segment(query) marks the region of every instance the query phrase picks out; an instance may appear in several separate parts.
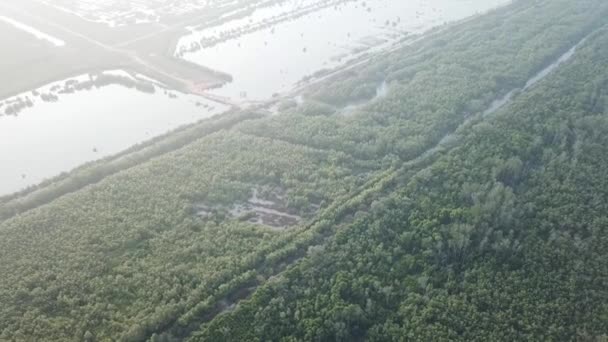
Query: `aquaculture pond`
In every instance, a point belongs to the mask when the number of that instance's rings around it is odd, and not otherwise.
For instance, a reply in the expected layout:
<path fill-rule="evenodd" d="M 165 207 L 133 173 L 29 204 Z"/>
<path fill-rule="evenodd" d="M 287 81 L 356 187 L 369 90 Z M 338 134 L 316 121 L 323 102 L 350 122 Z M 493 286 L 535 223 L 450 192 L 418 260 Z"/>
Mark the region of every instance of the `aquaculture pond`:
<path fill-rule="evenodd" d="M 199 29 L 191 27 L 191 33 L 179 40 L 176 55 L 189 61 L 231 74 L 235 80 L 221 88 L 213 90 L 214 94 L 246 102 L 266 100 L 276 94 L 290 90 L 299 81 L 320 71 L 338 67 L 358 57 L 390 47 L 412 36 L 441 25 L 487 11 L 510 2 L 506 0 L 425 0 L 413 1 L 391 0 L 347 1 L 310 1 L 288 0 L 266 7 L 258 8 L 247 16 L 225 22 L 220 26 Z"/>
<path fill-rule="evenodd" d="M 122 72 L 108 72 L 94 75 L 85 75 L 45 86 L 41 88 L 0 102 L 0 166 L 0 196 L 12 193 L 72 169 L 84 163 L 115 154 L 137 144 L 187 124 L 221 113 L 227 109 L 224 105 L 209 101 L 196 96 L 170 91 L 142 77 L 135 77 Z"/>

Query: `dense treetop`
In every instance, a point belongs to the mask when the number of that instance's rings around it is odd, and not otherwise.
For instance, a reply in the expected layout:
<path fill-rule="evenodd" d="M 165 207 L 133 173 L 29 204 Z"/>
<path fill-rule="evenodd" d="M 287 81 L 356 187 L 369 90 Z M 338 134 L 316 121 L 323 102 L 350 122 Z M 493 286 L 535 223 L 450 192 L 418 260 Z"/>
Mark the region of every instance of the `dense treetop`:
<path fill-rule="evenodd" d="M 606 212 L 608 152 L 608 31 L 608 3 L 599 0 L 519 1 L 486 15 L 454 25 L 329 80 L 305 94 L 303 104 L 283 102 L 280 115 L 249 119 L 200 137 L 182 147 L 119 172 L 37 208 L 16 215 L 0 223 L 0 340 L 149 341 L 381 341 L 602 340 L 608 332 Z M 250 221 L 254 213 L 235 210 L 247 203 L 264 204 L 301 220 L 283 230 Z M 581 41 L 573 57 L 533 87 L 521 91 L 529 79 Z M 494 101 L 517 89 L 500 110 L 488 112 Z"/>

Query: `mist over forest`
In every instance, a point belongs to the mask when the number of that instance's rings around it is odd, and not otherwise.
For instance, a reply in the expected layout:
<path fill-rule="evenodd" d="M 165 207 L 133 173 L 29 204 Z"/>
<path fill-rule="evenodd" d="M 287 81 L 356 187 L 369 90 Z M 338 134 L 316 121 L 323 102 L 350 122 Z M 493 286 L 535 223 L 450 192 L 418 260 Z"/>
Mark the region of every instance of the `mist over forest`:
<path fill-rule="evenodd" d="M 0 341 L 119 341 L 123 342 L 234 341 L 608 341 L 608 165 L 608 1 L 598 0 L 7 0 L 0 2 L 0 162 Z"/>

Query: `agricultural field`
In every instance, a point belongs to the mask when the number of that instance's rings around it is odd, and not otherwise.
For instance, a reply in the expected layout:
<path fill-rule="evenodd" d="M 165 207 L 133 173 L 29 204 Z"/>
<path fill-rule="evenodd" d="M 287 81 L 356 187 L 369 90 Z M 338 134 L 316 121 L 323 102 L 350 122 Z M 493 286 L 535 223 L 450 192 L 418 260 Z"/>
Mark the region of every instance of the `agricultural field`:
<path fill-rule="evenodd" d="M 472 126 L 458 135 L 458 143 L 431 165 L 418 170 L 413 177 L 405 178 L 372 205 L 372 212 L 339 231 L 327 244 L 311 253 L 275 280 L 259 288 L 250 299 L 201 327 L 188 341 L 349 340 L 387 341 L 400 339 L 450 341 L 574 340 L 600 341 L 606 338 L 608 310 L 603 287 L 608 279 L 608 269 L 603 261 L 606 256 L 606 204 L 604 200 L 608 186 L 602 174 L 605 167 L 608 93 L 604 86 L 607 82 L 608 30 L 604 27 L 581 46 L 572 61 L 503 108 L 493 117 Z"/>

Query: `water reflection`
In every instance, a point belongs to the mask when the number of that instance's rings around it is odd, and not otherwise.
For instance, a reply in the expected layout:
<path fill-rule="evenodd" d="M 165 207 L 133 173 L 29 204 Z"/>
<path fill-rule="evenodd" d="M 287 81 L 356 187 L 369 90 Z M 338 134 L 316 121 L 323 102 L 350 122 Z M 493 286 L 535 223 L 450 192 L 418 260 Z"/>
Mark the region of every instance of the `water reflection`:
<path fill-rule="evenodd" d="M 58 82 L 18 97 L 28 98 L 32 105 L 21 109 L 18 115 L 0 115 L 0 166 L 0 194 L 8 194 L 70 170 L 86 162 L 109 156 L 181 126 L 218 114 L 226 110 L 225 106 L 195 96 L 169 91 L 156 84 L 148 83 L 152 90 L 142 91 L 135 87 L 130 89 L 123 84 L 114 84 L 87 87 L 79 91 L 63 91 L 84 83 L 92 76 L 86 75 L 66 81 Z M 51 103 L 41 99 L 42 94 L 57 96 Z"/>
<path fill-rule="evenodd" d="M 193 33 L 181 39 L 178 45 L 178 54 L 187 60 L 232 74 L 235 81 L 219 89 L 213 90 L 216 94 L 246 101 L 258 101 L 270 98 L 275 94 L 287 91 L 299 81 L 324 69 L 334 68 L 362 55 L 389 47 L 409 34 L 417 34 L 447 22 L 461 19 L 474 14 L 483 12 L 509 2 L 508 0 L 473 0 L 463 1 L 441 0 L 412 1 L 394 0 L 371 0 L 366 2 L 350 1 L 292 18 L 285 15 L 285 6 L 276 6 L 275 13 L 266 9 L 262 16 L 255 12 L 249 17 L 217 27 Z M 287 17 L 287 20 L 274 20 L 275 17 Z M 270 26 L 273 20 L 278 22 Z"/>

